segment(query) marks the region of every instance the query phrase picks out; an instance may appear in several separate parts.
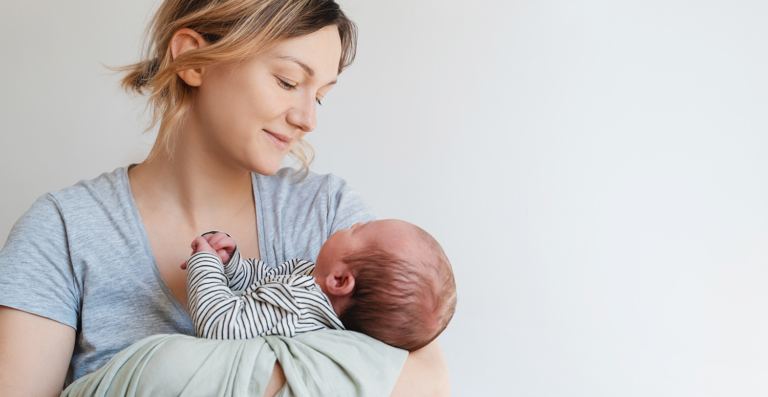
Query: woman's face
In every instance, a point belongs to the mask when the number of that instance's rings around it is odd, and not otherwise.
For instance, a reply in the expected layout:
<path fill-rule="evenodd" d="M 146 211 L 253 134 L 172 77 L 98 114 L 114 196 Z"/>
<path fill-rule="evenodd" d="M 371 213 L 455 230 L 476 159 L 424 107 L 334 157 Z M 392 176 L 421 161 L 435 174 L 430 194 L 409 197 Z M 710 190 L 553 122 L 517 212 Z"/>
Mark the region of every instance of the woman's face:
<path fill-rule="evenodd" d="M 282 160 L 296 142 L 316 127 L 316 104 L 326 95 L 336 82 L 341 49 L 339 33 L 335 26 L 328 26 L 314 33 L 282 41 L 268 51 L 238 63 L 215 66 L 204 71 L 203 78 L 194 101 L 193 111 L 187 121 L 192 129 L 200 133 L 209 153 L 235 167 L 266 175 L 273 175 L 279 168 Z"/>

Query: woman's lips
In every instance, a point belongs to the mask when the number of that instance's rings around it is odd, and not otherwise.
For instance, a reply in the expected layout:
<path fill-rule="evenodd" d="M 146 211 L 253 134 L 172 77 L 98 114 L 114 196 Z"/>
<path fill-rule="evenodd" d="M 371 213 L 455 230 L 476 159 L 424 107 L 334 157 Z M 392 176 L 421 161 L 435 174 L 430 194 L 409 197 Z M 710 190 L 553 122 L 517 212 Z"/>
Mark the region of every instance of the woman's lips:
<path fill-rule="evenodd" d="M 287 147 L 291 139 L 287 136 L 275 133 L 265 130 L 263 130 L 273 143 L 279 150 L 285 150 Z"/>

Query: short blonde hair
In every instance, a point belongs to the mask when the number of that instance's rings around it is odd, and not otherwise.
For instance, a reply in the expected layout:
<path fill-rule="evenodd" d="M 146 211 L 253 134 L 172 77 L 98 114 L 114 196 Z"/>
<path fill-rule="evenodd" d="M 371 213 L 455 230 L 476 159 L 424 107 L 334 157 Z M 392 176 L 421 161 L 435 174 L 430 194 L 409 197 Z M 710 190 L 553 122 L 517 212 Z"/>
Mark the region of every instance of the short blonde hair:
<path fill-rule="evenodd" d="M 148 130 L 160 123 L 157 141 L 149 155 L 150 159 L 161 154 L 171 155 L 179 132 L 189 111 L 195 88 L 187 85 L 176 73 L 180 70 L 207 67 L 221 63 L 243 60 L 263 52 L 283 40 L 312 33 L 328 26 L 337 26 L 340 35 L 342 51 L 338 69 L 339 74 L 354 61 L 357 36 L 355 24 L 345 16 L 338 4 L 331 0 L 165 0 L 154 16 L 147 30 L 144 61 L 116 69 L 127 73 L 120 84 L 126 91 L 149 95 L 148 104 L 152 116 Z M 170 42 L 175 32 L 183 28 L 189 28 L 196 31 L 212 45 L 206 47 L 185 52 L 173 60 L 170 48 Z M 291 148 L 290 155 L 302 163 L 300 171 L 306 173 L 314 155 L 312 148 L 304 140 L 300 140 Z"/>

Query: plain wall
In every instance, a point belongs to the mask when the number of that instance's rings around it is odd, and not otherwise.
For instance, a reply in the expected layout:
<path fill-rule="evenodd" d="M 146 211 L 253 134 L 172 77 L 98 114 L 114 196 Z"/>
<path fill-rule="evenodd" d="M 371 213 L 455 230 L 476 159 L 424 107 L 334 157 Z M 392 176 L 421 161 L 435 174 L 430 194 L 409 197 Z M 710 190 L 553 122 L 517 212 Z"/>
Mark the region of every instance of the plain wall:
<path fill-rule="evenodd" d="M 763 1 L 703 1 L 343 0 L 342 5 L 360 27 L 359 56 L 318 110 L 319 128 L 308 136 L 318 155 L 313 171 L 343 176 L 382 216 L 406 219 L 427 229 L 441 242 L 454 266 L 460 299 L 453 322 L 439 339 L 449 362 L 454 396 L 755 396 L 768 394 L 768 78 L 768 3 Z M 0 2 L 0 37 L 4 38 L 0 79 L 0 241 L 4 241 L 15 220 L 42 194 L 143 159 L 152 144 L 152 134 L 142 136 L 141 102 L 118 91 L 117 78 L 101 65 L 123 65 L 137 59 L 141 32 L 156 1 L 66 1 Z"/>

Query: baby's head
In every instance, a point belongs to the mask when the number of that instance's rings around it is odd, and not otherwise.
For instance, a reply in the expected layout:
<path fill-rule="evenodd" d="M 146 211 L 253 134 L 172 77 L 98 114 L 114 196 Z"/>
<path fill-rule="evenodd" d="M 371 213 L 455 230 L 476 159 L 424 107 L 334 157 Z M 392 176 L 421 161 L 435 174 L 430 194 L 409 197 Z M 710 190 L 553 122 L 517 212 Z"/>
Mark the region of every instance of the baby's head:
<path fill-rule="evenodd" d="M 437 241 L 421 228 L 407 222 L 398 220 L 381 220 L 356 224 L 333 234 L 322 247 L 317 259 L 314 275 L 323 291 L 329 298 L 336 312 L 347 329 L 364 333 L 393 346 L 412 351 L 427 345 L 443 331 L 452 317 L 456 303 L 456 287 L 450 263 Z"/>

